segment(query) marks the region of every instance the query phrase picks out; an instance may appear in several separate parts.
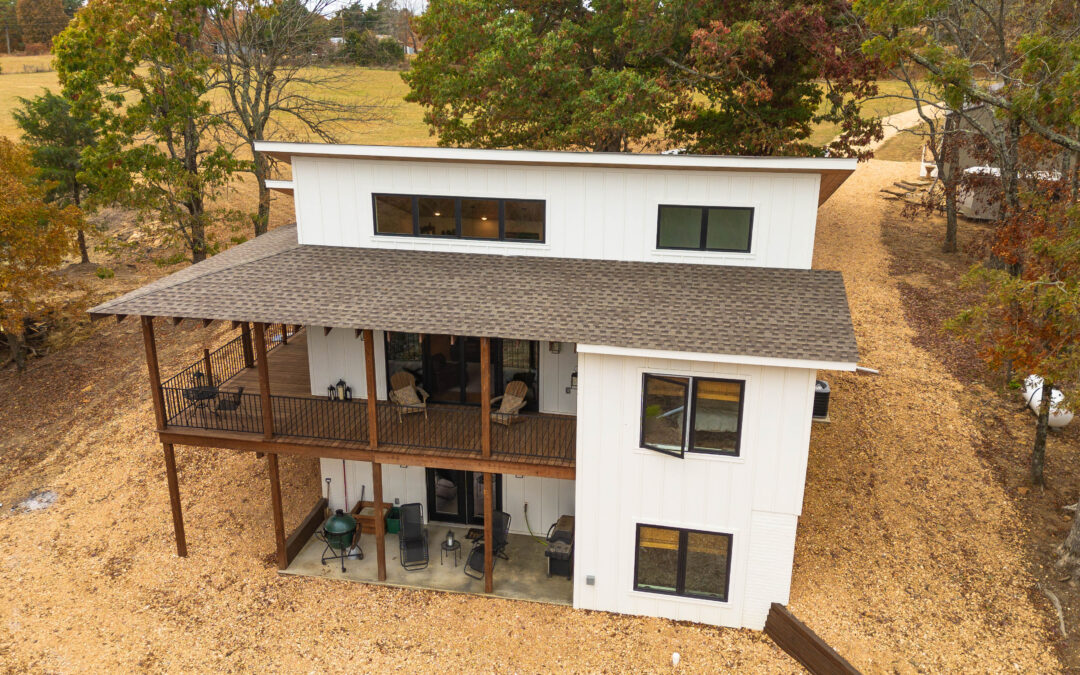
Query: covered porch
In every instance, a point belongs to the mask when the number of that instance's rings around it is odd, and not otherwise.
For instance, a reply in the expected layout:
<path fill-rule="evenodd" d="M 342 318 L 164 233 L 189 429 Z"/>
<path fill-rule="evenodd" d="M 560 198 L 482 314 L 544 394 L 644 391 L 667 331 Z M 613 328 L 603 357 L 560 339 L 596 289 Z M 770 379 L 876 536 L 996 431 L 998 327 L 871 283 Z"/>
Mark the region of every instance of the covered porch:
<path fill-rule="evenodd" d="M 245 329 L 244 333 L 162 382 L 168 428 L 262 434 L 264 427 L 263 400 L 260 395 L 262 373 L 246 355 L 256 349 L 246 344 L 252 331 Z M 275 436 L 368 444 L 371 409 L 366 398 L 357 397 L 347 401 L 331 401 L 328 396 L 313 395 L 309 372 L 308 329 L 290 326 L 266 326 L 262 330 L 266 352 L 266 383 Z M 380 444 L 414 454 L 460 459 L 483 456 L 483 406 L 437 403 L 428 404 L 422 414 L 403 414 L 402 408 L 386 400 L 377 400 L 374 406 Z M 577 422 L 573 416 L 522 412 L 490 426 L 490 458 L 497 461 L 565 468 L 574 467 Z M 194 400 L 193 393 L 209 385 L 215 395 L 202 401 Z"/>
<path fill-rule="evenodd" d="M 381 584 L 399 587 L 485 595 L 485 581 L 467 576 L 463 570 L 473 542 L 466 538 L 469 527 L 436 523 L 427 525 L 430 561 L 425 569 L 406 571 L 398 561 L 398 534 L 385 534 L 386 558 L 385 579 L 380 580 L 376 555 L 376 535 L 364 532 L 358 541 L 365 557 L 361 560 L 349 559 L 344 560 L 345 572 L 341 572 L 341 560 L 328 560 L 325 565 L 321 561 L 325 544 L 313 535 L 286 568 L 280 571 L 284 574 Z M 563 576 L 547 576 L 547 560 L 544 555 L 546 543 L 528 535 L 510 534 L 506 551 L 507 559 L 497 558 L 493 567 L 498 581 L 490 595 L 503 598 L 569 605 L 573 604 L 573 581 Z M 439 547 L 450 529 L 462 546 L 456 557 L 453 553 L 443 553 Z"/>

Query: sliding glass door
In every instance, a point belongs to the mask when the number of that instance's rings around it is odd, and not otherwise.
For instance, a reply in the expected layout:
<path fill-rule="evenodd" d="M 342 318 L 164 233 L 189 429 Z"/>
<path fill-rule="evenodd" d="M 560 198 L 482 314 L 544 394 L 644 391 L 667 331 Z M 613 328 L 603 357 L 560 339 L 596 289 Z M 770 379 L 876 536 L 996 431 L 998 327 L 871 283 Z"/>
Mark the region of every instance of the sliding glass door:
<path fill-rule="evenodd" d="M 427 334 L 390 333 L 386 341 L 386 362 L 388 377 L 401 370 L 409 371 L 430 395 L 430 402 L 481 405 L 481 340 L 475 337 Z M 517 380 L 524 381 L 528 388 L 526 411 L 537 411 L 539 386 L 538 377 L 538 343 L 534 341 L 492 339 L 491 355 L 492 396 L 501 395 L 510 381 Z"/>

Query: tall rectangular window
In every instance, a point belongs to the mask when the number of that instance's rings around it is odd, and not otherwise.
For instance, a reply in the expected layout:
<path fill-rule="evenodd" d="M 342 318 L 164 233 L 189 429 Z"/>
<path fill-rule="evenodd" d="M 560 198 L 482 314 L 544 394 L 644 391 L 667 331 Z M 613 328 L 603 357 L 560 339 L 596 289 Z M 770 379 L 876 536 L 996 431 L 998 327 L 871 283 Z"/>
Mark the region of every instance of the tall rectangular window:
<path fill-rule="evenodd" d="M 495 199 L 462 197 L 373 194 L 375 230 L 376 235 L 398 235 L 447 238 L 456 238 L 543 243 L 545 238 L 545 202 L 541 200 Z"/>
<path fill-rule="evenodd" d="M 720 601 L 727 601 L 730 581 L 732 535 L 679 528 L 638 524 L 636 535 L 634 590 Z"/>
<path fill-rule="evenodd" d="M 750 252 L 752 227 L 754 208 L 750 207 L 710 207 L 667 205 L 660 205 L 658 210 L 657 233 L 657 249 L 693 250 L 727 252 Z"/>
<path fill-rule="evenodd" d="M 690 452 L 738 456 L 740 451 L 741 425 L 745 381 L 694 377 L 682 377 L 645 374 L 643 379 L 640 446 L 679 457 Z"/>

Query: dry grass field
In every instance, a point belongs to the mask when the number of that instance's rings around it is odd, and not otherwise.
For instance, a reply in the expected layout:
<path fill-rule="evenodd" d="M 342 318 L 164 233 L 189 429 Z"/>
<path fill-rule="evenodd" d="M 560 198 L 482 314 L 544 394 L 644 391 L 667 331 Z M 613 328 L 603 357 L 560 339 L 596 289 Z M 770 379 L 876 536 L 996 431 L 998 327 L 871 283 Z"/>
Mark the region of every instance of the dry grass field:
<path fill-rule="evenodd" d="M 671 670 L 671 652 L 682 654 L 681 669 L 693 672 L 800 672 L 796 664 L 759 633 L 543 605 L 277 575 L 272 558 L 274 544 L 266 464 L 250 454 L 184 447 L 177 452 L 191 556 L 176 558 L 160 446 L 156 442 L 137 322 L 83 325 L 75 343 L 31 363 L 24 374 L 0 373 L 0 672 L 340 671 L 657 672 Z M 1077 664 L 1053 632 L 1052 609 L 1034 584 L 1046 581 L 1047 543 L 1059 534 L 1047 524 L 1080 478 L 1080 433 L 1055 437 L 1049 470 L 1059 485 L 1044 496 L 1019 490 L 1031 425 L 1012 399 L 973 375 L 979 367 L 943 351 L 938 319 L 925 320 L 930 297 L 947 297 L 966 261 L 931 255 L 938 227 L 933 218 L 906 219 L 897 204 L 878 198 L 878 188 L 918 173 L 913 164 L 875 161 L 863 165 L 820 211 L 814 266 L 843 271 L 863 363 L 881 370 L 880 377 L 827 374 L 833 389 L 832 424 L 814 425 L 790 607 L 864 673 L 1059 672 Z M 163 253 L 149 238 L 138 239 L 116 255 L 92 254 L 117 272 L 104 281 L 75 266 L 68 271 L 103 299 L 175 270 L 152 264 Z M 160 327 L 162 368 L 168 373 L 225 339 L 224 327 Z M 357 130 L 344 141 L 383 144 L 432 144 L 417 107 L 399 103 L 389 121 Z M 318 464 L 286 457 L 281 464 L 287 528 L 293 528 L 319 493 Z M 15 73 L 19 60 L 0 57 L 0 133 L 16 134 L 9 113 L 13 99 L 56 84 L 54 73 Z M 406 89 L 397 72 L 359 69 L 347 96 L 399 101 Z M 224 198 L 233 205 L 253 204 L 253 184 L 240 180 Z M 291 198 L 274 196 L 272 227 L 292 221 Z M 55 492 L 58 501 L 38 511 L 19 506 L 43 489 Z M 112 215 L 104 221 L 113 234 L 129 225 Z M 881 115 L 898 111 L 895 100 L 880 102 Z M 1070 621 L 1080 621 L 1080 607 L 1066 601 Z M 1032 520 L 1035 502 L 1052 515 Z M 977 231 L 964 227 L 960 235 L 968 242 Z"/>
<path fill-rule="evenodd" d="M 669 669 L 671 651 L 682 653 L 682 669 L 692 672 L 799 672 L 797 666 L 759 633 L 509 601 L 278 576 L 272 563 L 273 539 L 265 461 L 248 454 L 186 447 L 178 451 L 191 557 L 175 558 L 160 449 L 150 431 L 152 418 L 137 323 L 100 322 L 82 342 L 31 364 L 24 376 L 0 371 L 0 576 L 0 669 L 11 672 L 329 670 L 428 672 L 437 667 L 494 672 L 655 672 Z M 878 377 L 828 374 L 833 387 L 832 425 L 814 425 L 790 607 L 865 673 L 1059 672 L 1048 602 L 1037 592 L 1023 504 L 1014 487 L 1001 481 L 984 445 L 985 414 L 998 414 L 1023 448 L 1031 420 L 1013 412 L 1016 401 L 989 391 L 977 409 L 966 398 L 971 386 L 957 377 L 909 320 L 910 298 L 892 265 L 916 253 L 933 232 L 900 239 L 890 234 L 906 223 L 896 204 L 877 198 L 877 188 L 914 171 L 912 164 L 869 162 L 822 208 L 814 264 L 844 271 L 863 362 L 882 371 Z M 288 458 L 282 463 L 287 527 L 294 526 L 320 491 L 316 463 Z M 170 372 L 222 338 L 222 328 L 161 327 L 162 366 Z M 100 282 L 99 292 L 111 294 L 164 271 L 133 257 L 128 275 Z M 42 488 L 54 491 L 59 499 L 47 509 L 27 512 L 16 505 Z M 1054 452 L 1076 454 L 1077 446 L 1066 437 Z"/>

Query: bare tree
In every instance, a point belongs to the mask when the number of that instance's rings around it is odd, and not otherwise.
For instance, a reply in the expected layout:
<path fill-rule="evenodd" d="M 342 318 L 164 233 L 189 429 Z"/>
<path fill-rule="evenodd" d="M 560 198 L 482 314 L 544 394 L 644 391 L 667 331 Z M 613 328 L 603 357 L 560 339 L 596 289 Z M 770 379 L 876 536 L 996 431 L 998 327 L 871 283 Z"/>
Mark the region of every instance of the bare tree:
<path fill-rule="evenodd" d="M 205 33 L 206 49 L 212 52 L 219 68 L 217 86 L 224 90 L 227 100 L 220 113 L 227 126 L 252 153 L 251 170 L 258 184 L 258 209 L 253 222 L 256 235 L 265 233 L 269 222 L 270 196 L 266 181 L 272 168 L 272 159 L 254 149 L 255 142 L 269 139 L 290 140 L 314 137 L 326 142 L 338 142 L 354 125 L 388 119 L 390 110 L 384 100 L 359 97 L 351 94 L 347 85 L 355 84 L 358 73 L 327 65 L 321 55 L 329 45 L 329 25 L 326 17 L 334 4 L 331 0 L 221 0 L 209 18 L 212 28 Z"/>

